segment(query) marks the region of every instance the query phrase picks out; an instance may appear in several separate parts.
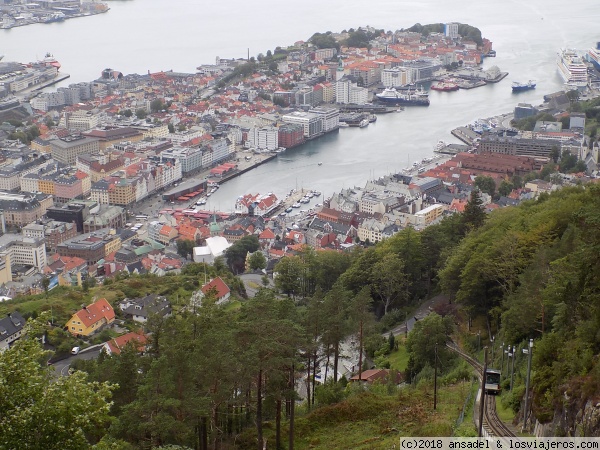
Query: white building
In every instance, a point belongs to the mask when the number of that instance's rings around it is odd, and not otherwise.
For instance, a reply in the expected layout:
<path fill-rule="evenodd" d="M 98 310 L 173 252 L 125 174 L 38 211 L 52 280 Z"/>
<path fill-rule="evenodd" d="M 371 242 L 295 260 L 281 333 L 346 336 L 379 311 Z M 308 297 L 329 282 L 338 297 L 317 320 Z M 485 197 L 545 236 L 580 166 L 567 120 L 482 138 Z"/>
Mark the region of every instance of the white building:
<path fill-rule="evenodd" d="M 335 87 L 336 103 L 343 104 L 358 104 L 360 105 L 368 103 L 368 89 L 363 87 L 358 87 L 357 84 L 346 77 L 336 82 Z"/>
<path fill-rule="evenodd" d="M 12 266 L 20 264 L 34 267 L 41 273 L 43 273 L 46 263 L 46 252 L 44 239 L 40 239 L 25 237 L 21 237 L 9 243 L 3 250 L 9 251 L 11 264 Z"/>
<path fill-rule="evenodd" d="M 318 135 L 323 132 L 323 118 L 317 114 L 297 111 L 286 115 L 282 116 L 282 121 L 286 123 L 297 124 L 302 125 L 304 129 L 304 135 L 307 139 Z"/>
<path fill-rule="evenodd" d="M 194 247 L 194 262 L 204 262 L 210 264 L 212 264 L 217 257 L 222 256 L 229 247 L 233 245 L 228 242 L 224 237 L 220 236 L 215 236 L 206 239 L 206 246 L 198 247 Z"/>
<path fill-rule="evenodd" d="M 458 28 L 459 24 L 454 22 L 450 23 L 446 23 L 444 28 L 444 32 L 445 36 L 451 38 L 451 39 L 455 39 L 459 37 Z"/>
<path fill-rule="evenodd" d="M 252 148 L 253 147 L 263 150 L 274 150 L 278 148 L 278 129 L 275 127 L 266 127 L 258 128 L 254 127 L 256 128 L 252 128 L 248 134 L 248 142 Z"/>
<path fill-rule="evenodd" d="M 396 67 L 389 69 L 384 69 L 381 74 L 381 80 L 383 85 L 387 88 L 392 87 L 396 87 L 412 83 L 413 81 L 410 75 L 411 73 L 407 68 L 403 67 Z"/>
<path fill-rule="evenodd" d="M 317 107 L 309 110 L 309 114 L 310 113 L 316 114 L 322 117 L 323 121 L 323 132 L 327 132 L 339 128 L 339 110 L 335 108 L 321 107 Z"/>

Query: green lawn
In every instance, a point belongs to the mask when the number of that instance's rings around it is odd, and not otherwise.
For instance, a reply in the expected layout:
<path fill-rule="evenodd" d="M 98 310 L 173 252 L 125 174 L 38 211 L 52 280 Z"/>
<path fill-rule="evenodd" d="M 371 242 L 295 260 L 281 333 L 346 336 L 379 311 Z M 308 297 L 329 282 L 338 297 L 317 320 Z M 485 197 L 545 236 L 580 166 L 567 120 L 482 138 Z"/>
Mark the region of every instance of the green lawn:
<path fill-rule="evenodd" d="M 389 360 L 391 369 L 394 369 L 400 372 L 404 372 L 407 367 L 409 358 L 408 353 L 404 344 L 403 339 L 399 344 L 397 350 L 389 354 L 387 358 Z M 399 340 L 401 338 L 396 338 Z"/>

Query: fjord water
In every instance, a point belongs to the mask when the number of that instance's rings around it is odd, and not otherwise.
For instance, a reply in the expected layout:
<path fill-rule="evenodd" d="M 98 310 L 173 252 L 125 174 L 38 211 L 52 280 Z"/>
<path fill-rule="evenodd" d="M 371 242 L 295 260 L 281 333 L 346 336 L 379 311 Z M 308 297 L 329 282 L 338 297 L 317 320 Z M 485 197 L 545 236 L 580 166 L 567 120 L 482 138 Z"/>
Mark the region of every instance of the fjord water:
<path fill-rule="evenodd" d="M 226 184 L 211 197 L 210 208 L 231 209 L 237 196 L 250 192 L 274 192 L 279 196 L 296 187 L 316 189 L 328 196 L 344 187 L 360 186 L 369 178 L 390 173 L 431 155 L 437 140 L 454 141 L 449 130 L 477 119 L 511 111 L 518 102 L 541 103 L 543 94 L 558 90 L 563 87 L 555 66 L 557 49 L 569 46 L 583 51 L 599 40 L 600 1 L 584 0 L 571 5 L 559 0 L 502 1 L 468 0 L 449 2 L 444 0 L 406 1 L 384 0 L 367 3 L 357 0 L 332 0 L 325 3 L 313 0 L 290 4 L 274 0 L 203 2 L 187 0 L 126 0 L 109 2 L 110 10 L 107 14 L 50 24 L 40 24 L 0 31 L 0 52 L 9 61 L 32 61 L 50 51 L 62 64 L 62 71 L 72 75 L 64 84 L 95 79 L 107 66 L 126 74 L 165 70 L 192 72 L 202 63 L 213 63 L 215 57 L 246 57 L 249 48 L 251 56 L 308 39 L 314 32 L 337 31 L 365 25 L 392 30 L 409 27 L 415 23 L 460 22 L 477 26 L 485 37 L 493 41 L 498 57 L 485 60 L 484 67 L 496 65 L 510 74 L 503 82 L 468 91 L 449 92 L 430 92 L 431 106 L 407 108 L 402 112 L 378 116 L 377 122 L 364 129 L 345 129 L 286 152 L 276 159 Z M 537 89 L 516 95 L 511 92 L 511 81 L 524 81 L 537 79 Z"/>

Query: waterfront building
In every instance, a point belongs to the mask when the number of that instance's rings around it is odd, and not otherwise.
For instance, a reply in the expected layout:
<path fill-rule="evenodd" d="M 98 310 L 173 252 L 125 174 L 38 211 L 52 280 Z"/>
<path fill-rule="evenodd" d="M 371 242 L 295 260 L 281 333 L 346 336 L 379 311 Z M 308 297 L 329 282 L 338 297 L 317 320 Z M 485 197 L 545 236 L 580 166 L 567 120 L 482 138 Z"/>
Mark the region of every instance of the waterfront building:
<path fill-rule="evenodd" d="M 368 102 L 368 89 L 363 87 L 359 87 L 354 79 L 345 76 L 336 82 L 335 87 L 336 103 L 341 104 L 357 104 L 361 105 Z"/>
<path fill-rule="evenodd" d="M 296 111 L 286 115 L 282 116 L 282 121 L 286 123 L 297 124 L 303 126 L 304 134 L 305 138 L 309 139 L 314 137 L 323 133 L 323 120 L 321 115 L 312 113 Z"/>
<path fill-rule="evenodd" d="M 265 150 L 276 150 L 279 146 L 279 132 L 278 128 L 274 127 L 267 127 L 257 128 L 255 127 L 250 130 L 248 134 L 248 142 L 250 146 L 258 149 Z"/>
<path fill-rule="evenodd" d="M 323 132 L 328 132 L 335 129 L 339 128 L 339 110 L 335 108 L 325 107 L 317 107 L 309 110 L 308 112 L 321 116 L 323 120 Z"/>
<path fill-rule="evenodd" d="M 519 103 L 514 109 L 514 120 L 519 120 L 528 117 L 535 116 L 538 112 L 537 108 L 536 108 L 530 104 L 524 103 Z"/>
<path fill-rule="evenodd" d="M 70 136 L 58 139 L 53 139 L 50 141 L 52 157 L 57 161 L 72 166 L 76 165 L 77 156 L 83 154 L 88 154 L 97 153 L 99 150 L 99 139 L 79 135 L 77 136 Z"/>
<path fill-rule="evenodd" d="M 504 137 L 492 135 L 488 135 L 482 137 L 478 147 L 478 152 L 491 152 L 509 155 L 515 155 L 539 157 L 551 157 L 554 148 L 561 145 L 557 141 L 545 139 L 533 139 L 523 138 L 519 136 L 510 137 Z"/>
<path fill-rule="evenodd" d="M 409 84 L 413 82 L 410 76 L 412 72 L 405 67 L 394 67 L 389 69 L 384 69 L 381 74 L 381 81 L 384 87 L 389 88 L 393 87 L 397 87 Z"/>
<path fill-rule="evenodd" d="M 441 63 L 438 59 L 428 58 L 424 58 L 419 60 L 403 61 L 400 65 L 405 68 L 409 74 L 410 82 L 418 82 L 431 80 L 435 75 L 435 74 L 441 67 Z"/>
<path fill-rule="evenodd" d="M 202 147 L 178 147 L 180 146 L 163 151 L 161 155 L 168 158 L 174 158 L 179 160 L 181 167 L 182 173 L 186 174 L 204 167 L 202 163 L 203 151 Z"/>
<path fill-rule="evenodd" d="M 278 143 L 280 147 L 287 148 L 291 148 L 301 144 L 305 141 L 304 134 L 304 128 L 302 124 L 298 124 L 285 123 L 278 127 Z"/>

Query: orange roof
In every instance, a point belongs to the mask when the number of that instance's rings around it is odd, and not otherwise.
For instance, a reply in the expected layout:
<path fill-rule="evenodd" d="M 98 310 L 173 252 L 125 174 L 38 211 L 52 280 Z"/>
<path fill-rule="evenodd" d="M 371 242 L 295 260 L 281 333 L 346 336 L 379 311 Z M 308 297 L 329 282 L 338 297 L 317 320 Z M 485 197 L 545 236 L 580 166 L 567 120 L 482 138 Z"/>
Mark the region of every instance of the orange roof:
<path fill-rule="evenodd" d="M 217 299 L 220 299 L 231 292 L 229 288 L 220 277 L 216 277 L 208 283 L 202 286 L 201 290 L 205 295 L 213 288 L 215 288 L 217 292 Z"/>
<path fill-rule="evenodd" d="M 131 332 L 111 340 L 107 343 L 110 349 L 112 354 L 120 354 L 122 349 L 130 342 L 135 342 L 136 347 L 138 351 L 142 351 L 147 341 L 147 336 L 143 334 L 139 334 L 135 332 Z"/>
<path fill-rule="evenodd" d="M 259 238 L 260 239 L 275 239 L 276 236 L 270 228 L 266 228 L 260 233 Z"/>
<path fill-rule="evenodd" d="M 78 311 L 76 314 L 86 328 L 103 319 L 111 321 L 116 317 L 113 309 L 105 298 L 102 298 Z"/>

